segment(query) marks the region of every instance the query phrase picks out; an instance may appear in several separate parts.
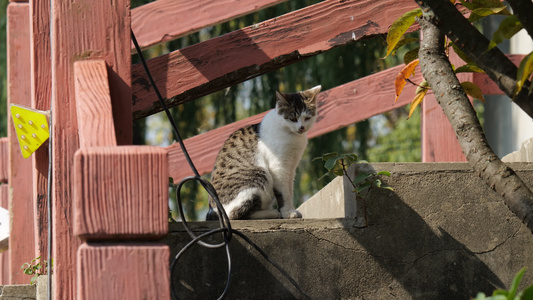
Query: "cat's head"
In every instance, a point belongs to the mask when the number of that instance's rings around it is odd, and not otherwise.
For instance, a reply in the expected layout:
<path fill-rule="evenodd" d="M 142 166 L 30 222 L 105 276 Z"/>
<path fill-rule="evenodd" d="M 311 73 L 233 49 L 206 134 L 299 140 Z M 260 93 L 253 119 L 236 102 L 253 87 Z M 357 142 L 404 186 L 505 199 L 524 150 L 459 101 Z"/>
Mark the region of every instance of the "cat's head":
<path fill-rule="evenodd" d="M 293 133 L 302 134 L 308 131 L 312 127 L 316 120 L 317 112 L 317 104 L 316 97 L 322 87 L 319 85 L 307 90 L 295 93 L 286 93 L 276 92 L 276 113 L 283 118 L 284 125 Z"/>

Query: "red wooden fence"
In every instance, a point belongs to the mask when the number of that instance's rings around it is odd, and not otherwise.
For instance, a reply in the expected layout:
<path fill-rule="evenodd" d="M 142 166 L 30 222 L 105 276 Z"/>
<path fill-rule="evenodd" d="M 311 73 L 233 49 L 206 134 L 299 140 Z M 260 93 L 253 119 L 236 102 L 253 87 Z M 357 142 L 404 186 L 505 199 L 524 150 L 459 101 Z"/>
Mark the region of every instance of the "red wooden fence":
<path fill-rule="evenodd" d="M 52 167 L 53 207 L 54 299 L 109 299 L 130 298 L 169 299 L 168 246 L 152 242 L 167 232 L 168 176 L 178 179 L 190 174 L 177 145 L 165 148 L 122 146 L 131 144 L 133 119 L 145 117 L 161 110 L 140 65 L 131 66 L 130 27 L 134 29 L 141 45 L 147 47 L 274 5 L 283 0 L 202 0 L 177 3 L 171 0 L 159 0 L 130 11 L 129 0 L 101 1 L 53 0 L 51 13 L 48 1 L 11 2 L 8 7 L 9 101 L 43 110 L 53 107 Z M 385 33 L 395 19 L 417 6 L 413 0 L 328 0 L 153 59 L 147 62 L 169 106 L 178 105 L 295 62 L 368 36 Z M 22 160 L 10 125 L 9 139 L 0 141 L 0 166 L 4 163 L 0 189 L 0 206 L 9 207 L 13 216 L 9 251 L 0 254 L 0 284 L 28 283 L 29 279 L 21 274 L 20 266 L 38 256 L 46 257 L 47 237 L 45 228 L 49 219 L 46 212 L 48 151 L 45 147 L 35 153 L 33 160 Z M 396 105 L 392 83 L 401 65 L 320 93 L 319 98 L 319 120 L 308 136 L 315 137 L 409 103 L 414 87 L 408 86 Z M 455 141 L 455 137 L 433 101 L 426 99 L 423 109 L 423 156 L 425 161 L 464 160 Z M 210 171 L 219 146 L 234 129 L 261 120 L 261 114 L 189 139 L 185 141 L 200 172 Z M 487 93 L 500 93 L 483 75 L 475 74 L 467 79 L 477 83 Z"/>

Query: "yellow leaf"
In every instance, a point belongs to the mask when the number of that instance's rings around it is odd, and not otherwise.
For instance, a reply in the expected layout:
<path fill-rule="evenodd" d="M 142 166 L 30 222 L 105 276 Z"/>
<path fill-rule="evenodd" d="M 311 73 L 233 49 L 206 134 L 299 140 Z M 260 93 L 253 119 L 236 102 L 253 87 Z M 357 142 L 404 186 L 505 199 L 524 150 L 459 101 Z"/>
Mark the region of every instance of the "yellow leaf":
<path fill-rule="evenodd" d="M 408 117 L 407 119 L 409 119 L 416 108 L 422 101 L 426 94 L 428 90 L 426 89 L 425 89 L 418 94 L 415 97 L 412 101 L 411 104 Z"/>
<path fill-rule="evenodd" d="M 395 91 L 396 95 L 395 102 L 396 103 L 400 95 L 403 90 L 406 83 L 406 79 L 407 79 L 413 74 L 415 69 L 419 62 L 419 60 L 417 59 L 411 62 L 404 67 L 401 72 L 397 74 L 394 85 L 395 85 Z"/>
<path fill-rule="evenodd" d="M 471 82 L 466 81 L 461 83 L 462 88 L 463 88 L 467 95 L 485 102 L 482 91 L 481 90 L 477 85 Z"/>
<path fill-rule="evenodd" d="M 513 96 L 515 96 L 520 92 L 522 88 L 524 83 L 526 82 L 533 72 L 533 52 L 529 54 L 522 60 L 518 69 L 517 76 L 517 81 L 515 91 Z"/>
<path fill-rule="evenodd" d="M 429 84 L 425 79 L 424 81 L 420 83 L 415 92 L 415 94 L 419 94 L 420 93 L 428 90 L 429 88 Z"/>
<path fill-rule="evenodd" d="M 387 57 L 394 49 L 399 40 L 401 39 L 404 34 L 415 21 L 415 17 L 422 16 L 422 12 L 420 8 L 418 8 L 413 10 L 406 13 L 396 20 L 391 26 L 388 32 L 386 40 L 387 42 L 387 53 L 385 57 Z"/>

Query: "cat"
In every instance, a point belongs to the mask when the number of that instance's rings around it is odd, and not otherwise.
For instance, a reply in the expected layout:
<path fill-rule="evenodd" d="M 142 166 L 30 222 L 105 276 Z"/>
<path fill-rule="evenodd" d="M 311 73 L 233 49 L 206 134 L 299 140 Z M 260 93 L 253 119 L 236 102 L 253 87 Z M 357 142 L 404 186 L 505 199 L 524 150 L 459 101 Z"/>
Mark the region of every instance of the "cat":
<path fill-rule="evenodd" d="M 307 132 L 315 123 L 317 116 L 317 95 L 321 89 L 320 85 L 313 88 L 295 93 L 286 93 L 276 92 L 276 103 L 275 108 L 266 114 L 260 123 L 246 126 L 232 133 L 225 142 L 217 156 L 211 178 L 211 182 L 216 191 L 220 201 L 230 219 L 265 219 L 288 218 L 301 218 L 302 214 L 293 207 L 293 193 L 295 172 L 307 144 Z M 209 196 L 209 210 L 206 220 L 217 220 L 216 205 Z M 277 209 L 273 206 L 277 202 Z"/>

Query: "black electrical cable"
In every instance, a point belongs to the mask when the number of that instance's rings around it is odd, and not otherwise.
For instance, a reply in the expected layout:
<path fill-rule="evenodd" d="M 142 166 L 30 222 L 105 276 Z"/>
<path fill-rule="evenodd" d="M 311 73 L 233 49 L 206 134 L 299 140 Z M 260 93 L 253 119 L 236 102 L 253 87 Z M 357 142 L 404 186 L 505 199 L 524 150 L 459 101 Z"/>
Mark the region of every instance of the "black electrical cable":
<path fill-rule="evenodd" d="M 179 259 L 190 247 L 196 244 L 209 248 L 218 248 L 225 247 L 228 263 L 228 272 L 225 289 L 218 299 L 223 299 L 228 292 L 231 280 L 231 276 L 232 266 L 229 245 L 233 234 L 236 234 L 253 247 L 257 251 L 280 272 L 283 276 L 287 278 L 294 287 L 307 299 L 309 298 L 299 287 L 295 280 L 275 262 L 271 260 L 263 250 L 242 233 L 232 228 L 228 217 L 223 207 L 213 186 L 206 180 L 201 177 L 193 163 L 186 149 L 173 118 L 154 81 L 149 70 L 139 45 L 132 30 L 131 37 L 147 76 L 161 105 L 165 112 L 184 155 L 194 175 L 183 179 L 179 183 L 176 190 L 177 200 L 180 216 L 184 227 L 193 240 L 183 247 L 175 257 L 170 266 L 170 270 L 171 274 Z M 198 181 L 208 193 L 217 207 L 217 211 L 220 227 L 197 236 L 193 232 L 188 225 L 184 213 L 180 193 L 182 186 L 188 181 Z M 202 241 L 203 238 L 222 232 L 223 242 L 216 244 L 212 244 Z M 174 300 L 178 298 L 171 279 L 171 293 Z"/>

